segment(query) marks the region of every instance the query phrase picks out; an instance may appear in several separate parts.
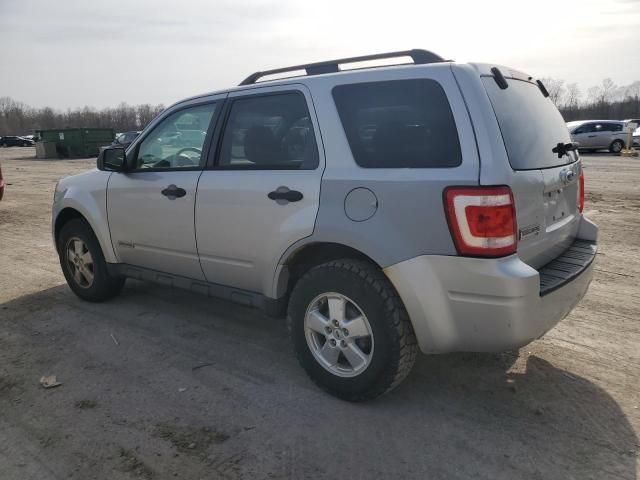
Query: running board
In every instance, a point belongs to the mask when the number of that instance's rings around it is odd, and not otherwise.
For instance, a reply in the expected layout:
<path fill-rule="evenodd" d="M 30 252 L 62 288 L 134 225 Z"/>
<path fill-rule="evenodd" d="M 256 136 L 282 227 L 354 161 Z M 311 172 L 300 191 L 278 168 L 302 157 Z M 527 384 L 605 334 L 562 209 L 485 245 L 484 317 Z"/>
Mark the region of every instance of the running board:
<path fill-rule="evenodd" d="M 274 317 L 280 317 L 284 316 L 286 304 L 286 297 L 279 299 L 273 299 L 258 293 L 250 291 L 194 279 L 127 264 L 106 264 L 110 275 L 117 275 L 190 291 L 196 293 L 246 306 L 263 310 L 268 315 Z"/>

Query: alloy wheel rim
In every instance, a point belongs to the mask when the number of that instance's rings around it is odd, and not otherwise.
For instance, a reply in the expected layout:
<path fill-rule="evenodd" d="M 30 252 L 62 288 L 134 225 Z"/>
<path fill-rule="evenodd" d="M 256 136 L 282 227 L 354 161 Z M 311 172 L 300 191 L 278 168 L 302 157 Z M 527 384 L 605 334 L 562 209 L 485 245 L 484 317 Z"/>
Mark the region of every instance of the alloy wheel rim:
<path fill-rule="evenodd" d="M 72 237 L 67 242 L 65 247 L 66 257 L 66 261 L 75 283 L 82 288 L 90 288 L 94 280 L 94 264 L 92 256 L 87 246 L 84 241 L 77 237 Z"/>
<path fill-rule="evenodd" d="M 321 294 L 311 301 L 306 311 L 304 321 L 304 330 L 307 343 L 314 357 L 318 363 L 331 373 L 340 377 L 353 377 L 359 375 L 370 365 L 374 351 L 374 340 L 370 323 L 362 310 L 353 300 L 339 293 L 330 292 Z"/>

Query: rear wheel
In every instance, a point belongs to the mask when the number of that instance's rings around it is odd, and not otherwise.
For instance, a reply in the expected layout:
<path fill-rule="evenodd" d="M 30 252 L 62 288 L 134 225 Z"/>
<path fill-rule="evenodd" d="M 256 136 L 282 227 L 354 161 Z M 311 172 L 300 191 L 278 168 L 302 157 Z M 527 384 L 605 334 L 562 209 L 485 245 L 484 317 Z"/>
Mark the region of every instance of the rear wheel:
<path fill-rule="evenodd" d="M 395 388 L 409 373 L 415 361 L 417 350 L 415 336 L 405 309 L 395 290 L 380 269 L 364 261 L 346 259 L 329 262 L 313 268 L 298 281 L 290 297 L 288 320 L 291 337 L 298 360 L 314 382 L 333 395 L 349 401 L 362 401 L 374 398 Z"/>
<path fill-rule="evenodd" d="M 100 245 L 91 228 L 85 220 L 77 218 L 69 221 L 62 228 L 58 240 L 58 250 L 61 266 L 68 285 L 77 296 L 87 301 L 98 302 L 109 299 L 119 294 L 125 283 L 124 277 L 110 275 Z"/>
<path fill-rule="evenodd" d="M 624 143 L 620 140 L 614 140 L 611 144 L 608 150 L 612 153 L 620 153 L 624 147 Z"/>

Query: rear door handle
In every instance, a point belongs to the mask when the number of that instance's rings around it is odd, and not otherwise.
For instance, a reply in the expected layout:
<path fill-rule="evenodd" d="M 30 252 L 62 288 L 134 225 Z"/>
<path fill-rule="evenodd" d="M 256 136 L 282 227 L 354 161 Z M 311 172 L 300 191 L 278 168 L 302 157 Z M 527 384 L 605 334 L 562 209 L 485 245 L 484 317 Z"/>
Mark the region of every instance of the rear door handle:
<path fill-rule="evenodd" d="M 592 138 L 596 137 L 596 135 L 589 135 L 588 138 Z"/>
<path fill-rule="evenodd" d="M 279 204 L 284 204 L 290 202 L 296 202 L 302 200 L 303 196 L 301 192 L 295 190 L 291 190 L 285 186 L 281 186 L 275 190 L 268 193 L 268 198 L 275 201 Z"/>
<path fill-rule="evenodd" d="M 186 191 L 182 188 L 178 187 L 174 184 L 171 184 L 166 188 L 161 191 L 162 194 L 172 200 L 176 199 L 177 198 L 183 197 L 186 195 Z"/>

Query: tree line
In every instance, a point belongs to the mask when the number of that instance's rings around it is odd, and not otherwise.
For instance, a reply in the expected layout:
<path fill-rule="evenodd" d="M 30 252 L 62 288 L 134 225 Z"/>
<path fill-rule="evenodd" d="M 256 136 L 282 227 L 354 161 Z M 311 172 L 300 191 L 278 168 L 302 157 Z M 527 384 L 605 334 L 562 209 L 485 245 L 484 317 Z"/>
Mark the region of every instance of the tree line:
<path fill-rule="evenodd" d="M 113 108 L 96 109 L 88 106 L 64 111 L 56 110 L 50 107 L 35 108 L 8 97 L 0 97 L 0 136 L 7 135 L 24 135 L 33 134 L 36 130 L 43 129 L 74 128 L 82 127 L 89 128 L 112 128 L 117 132 L 136 130 L 141 130 L 164 109 L 164 105 L 152 105 L 148 104 L 130 105 L 123 103 Z"/>
<path fill-rule="evenodd" d="M 114 108 L 95 109 L 87 106 L 80 108 L 61 111 L 48 107 L 34 108 L 9 97 L 0 97 L 0 135 L 28 135 L 39 129 L 49 129 L 87 127 L 112 128 L 117 132 L 141 130 L 164 109 L 164 105 L 152 105 L 148 104 L 130 105 L 123 103 Z M 618 86 L 608 77 L 599 84 L 588 88 L 584 94 L 577 83 L 567 83 L 562 79 L 544 78 L 541 79 L 549 93 L 551 99 L 559 109 L 566 121 L 589 119 L 613 119 L 640 118 L 640 81 L 636 81 L 628 85 Z"/>
<path fill-rule="evenodd" d="M 640 118 L 640 81 L 636 81 L 628 85 L 618 86 L 609 78 L 604 79 L 601 84 L 593 86 L 587 89 L 585 95 L 575 82 L 566 84 L 564 80 L 549 78 L 541 79 L 549 93 L 549 96 L 559 109 L 566 121 L 593 119 L 614 120 L 621 120 L 629 118 Z"/>

